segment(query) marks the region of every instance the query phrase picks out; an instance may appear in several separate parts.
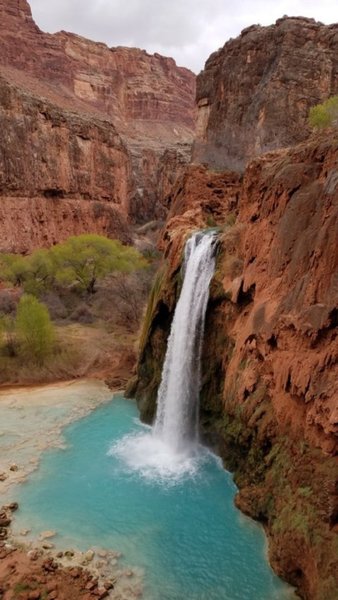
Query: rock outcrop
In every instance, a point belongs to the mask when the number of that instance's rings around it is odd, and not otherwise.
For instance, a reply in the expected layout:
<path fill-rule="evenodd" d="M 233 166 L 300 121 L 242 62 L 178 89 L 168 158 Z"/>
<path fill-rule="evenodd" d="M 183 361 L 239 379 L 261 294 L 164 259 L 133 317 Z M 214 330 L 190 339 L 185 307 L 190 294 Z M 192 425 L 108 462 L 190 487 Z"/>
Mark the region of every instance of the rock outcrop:
<path fill-rule="evenodd" d="M 130 232 L 127 221 L 129 197 L 130 165 L 128 153 L 114 126 L 100 118 L 83 115 L 60 108 L 47 99 L 34 96 L 27 86 L 25 90 L 0 76 L 0 128 L 2 133 L 0 159 L 0 251 L 26 252 L 32 248 L 51 245 L 68 237 L 88 230 L 117 237 L 126 242 L 130 241 Z"/>
<path fill-rule="evenodd" d="M 236 500 L 239 509 L 263 523 L 269 539 L 269 558 L 276 572 L 295 587 L 304 600 L 334 600 L 338 594 L 338 398 L 337 394 L 338 258 L 337 248 L 338 220 L 338 146 L 336 130 L 311 137 L 307 124 L 309 107 L 338 92 L 338 25 L 325 26 L 310 19 L 282 18 L 273 27 L 251 27 L 211 56 L 197 81 L 198 120 L 193 163 L 166 197 L 169 213 L 160 244 L 165 256 L 151 295 L 140 342 L 139 362 L 127 392 L 137 398 L 143 419 L 151 423 L 156 410 L 156 398 L 171 324 L 181 284 L 181 265 L 184 243 L 193 230 L 219 226 L 219 244 L 215 275 L 211 283 L 202 360 L 202 386 L 200 398 L 200 432 L 218 452 L 233 473 L 239 489 Z"/>
<path fill-rule="evenodd" d="M 202 431 L 210 443 L 214 444 L 231 470 L 240 489 L 237 499 L 239 508 L 265 525 L 270 541 L 270 559 L 277 573 L 294 585 L 305 600 L 334 600 L 338 589 L 337 535 L 338 495 L 338 404 L 335 384 L 338 375 L 337 352 L 337 298 L 338 148 L 336 135 L 313 139 L 296 147 L 267 154 L 250 162 L 242 180 L 233 172 L 216 173 L 193 165 L 172 194 L 169 217 L 161 243 L 166 259 L 154 287 L 145 321 L 137 373 L 128 390 L 138 398 L 142 417 L 151 422 L 156 408 L 156 396 L 170 325 L 178 294 L 183 245 L 192 230 L 213 225 L 219 225 L 219 248 L 206 319 L 200 414 Z"/>
<path fill-rule="evenodd" d="M 33 21 L 27 0 L 14 0 L 10 3 L 0 0 L 0 117 L 3 134 L 0 141 L 1 179 L 1 196 L 6 198 L 6 213 L 10 209 L 9 196 L 14 210 L 16 206 L 14 197 L 40 199 L 30 204 L 32 215 L 35 204 L 39 207 L 47 195 L 59 198 L 60 212 L 56 217 L 51 213 L 50 228 L 60 233 L 59 241 L 71 231 L 60 229 L 63 200 L 73 198 L 86 200 L 81 212 L 80 222 L 88 220 L 85 230 L 96 231 L 101 229 L 101 224 L 92 219 L 93 207 L 88 207 L 88 200 L 103 204 L 99 213 L 105 213 L 103 233 L 110 230 L 115 236 L 124 220 L 120 238 L 125 239 L 127 222 L 140 222 L 163 217 L 165 213 L 160 203 L 158 184 L 164 172 L 172 171 L 170 178 L 174 181 L 189 158 L 194 128 L 194 101 L 195 77 L 189 70 L 177 67 L 173 59 L 132 48 L 113 48 L 64 32 L 51 35 L 42 32 Z M 10 232 L 0 223 L 1 249 L 6 249 L 6 239 L 17 237 L 15 231 Z M 46 222 L 35 239 L 45 239 L 46 244 L 51 241 Z M 11 242 L 7 249 L 23 250 L 24 244 L 15 248 Z M 34 219 L 30 225 L 27 215 L 26 227 L 35 228 Z M 65 213 L 71 214 L 65 203 Z M 74 225 L 74 232 L 80 229 Z"/>
<path fill-rule="evenodd" d="M 310 19 L 284 17 L 270 27 L 253 26 L 244 30 L 238 38 L 229 41 L 209 58 L 204 69 L 197 79 L 197 95 L 198 111 L 197 134 L 194 151 L 194 161 L 208 164 L 212 167 L 233 169 L 242 171 L 248 160 L 264 152 L 298 143 L 307 138 L 309 134 L 307 122 L 310 107 L 338 93 L 338 24 L 327 26 Z"/>

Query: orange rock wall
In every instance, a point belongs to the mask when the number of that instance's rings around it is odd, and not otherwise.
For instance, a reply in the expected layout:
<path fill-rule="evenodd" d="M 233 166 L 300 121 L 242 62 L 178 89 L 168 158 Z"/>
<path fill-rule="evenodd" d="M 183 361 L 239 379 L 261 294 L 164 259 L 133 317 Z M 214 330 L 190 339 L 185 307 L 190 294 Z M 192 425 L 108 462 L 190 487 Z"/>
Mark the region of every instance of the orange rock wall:
<path fill-rule="evenodd" d="M 221 454 L 227 466 L 233 471 L 240 490 L 236 503 L 242 510 L 265 524 L 270 543 L 270 559 L 277 573 L 296 586 L 302 598 L 309 600 L 333 600 L 338 589 L 336 548 L 338 504 L 338 426 L 337 299 L 338 161 L 338 144 L 335 136 L 324 135 L 290 149 L 277 151 L 256 159 L 248 165 L 243 180 L 233 172 L 215 173 L 200 167 L 190 167 L 171 196 L 171 207 L 161 243 L 165 258 L 147 313 L 136 374 L 128 391 L 137 397 L 143 418 L 151 422 L 156 409 L 156 398 L 171 320 L 177 299 L 183 246 L 189 234 L 196 229 L 210 226 L 212 219 L 220 228 L 216 272 L 211 284 L 202 363 L 202 385 L 200 405 L 201 431 Z"/>
<path fill-rule="evenodd" d="M 112 124 L 99 119 L 61 109 L 43 98 L 37 98 L 1 77 L 0 82 L 0 126 L 3 143 L 0 155 L 0 251 L 25 252 L 37 247 L 50 245 L 64 239 L 70 235 L 89 231 L 108 234 L 124 241 L 130 240 L 130 228 L 126 221 L 129 209 L 130 162 L 128 152 Z"/>
<path fill-rule="evenodd" d="M 37 248 L 48 247 L 65 240 L 72 235 L 79 235 L 88 231 L 109 237 L 119 239 L 125 243 L 131 243 L 132 239 L 130 229 L 123 216 L 114 206 L 106 202 L 92 202 L 81 199 L 60 199 L 56 197 L 15 197 L 2 197 L 0 204 L 0 224 L 1 228 L 0 245 L 0 251 L 26 254 L 27 252 Z"/>
<path fill-rule="evenodd" d="M 111 219 L 113 203 L 120 213 L 119 220 L 138 222 L 161 218 L 165 215 L 158 189 L 163 171 L 176 171 L 170 177 L 175 180 L 183 164 L 189 160 L 195 120 L 194 98 L 195 90 L 195 76 L 189 70 L 177 67 L 173 59 L 147 53 L 135 48 L 113 48 L 64 32 L 51 35 L 41 31 L 33 21 L 29 4 L 24 0 L 0 1 L 0 119 L 2 135 L 0 139 L 0 195 L 39 198 L 49 194 L 61 198 L 78 198 L 109 203 L 108 211 Z M 40 232 L 36 232 L 36 220 L 30 224 L 33 230 L 32 238 L 50 240 L 49 227 L 55 231 L 55 222 L 46 220 Z M 100 230 L 100 224 L 92 222 L 93 211 L 83 208 L 90 220 L 83 219 L 84 231 Z M 6 231 L 0 224 L 1 247 L 6 249 L 6 239 L 15 239 L 15 231 Z M 125 238 L 125 231 L 113 226 L 114 235 Z M 67 235 L 68 229 L 60 232 L 60 239 Z M 17 248 L 25 246 L 19 240 Z M 15 221 L 8 216 L 6 223 Z"/>
<path fill-rule="evenodd" d="M 172 204 L 160 244 L 169 263 L 168 279 L 179 267 L 184 243 L 191 231 L 212 225 L 221 226 L 220 245 L 224 244 L 224 255 L 217 274 L 220 296 L 229 300 L 225 303 L 239 312 L 235 320 L 233 315 L 231 329 L 236 345 L 227 373 L 226 386 L 231 386 L 241 361 L 250 358 L 250 380 L 264 365 L 264 381 L 273 391 L 274 408 L 281 425 L 288 427 L 329 454 L 338 451 L 338 402 L 335 384 L 338 374 L 335 348 L 337 317 L 337 276 L 338 254 L 336 241 L 338 224 L 338 146 L 334 138 L 314 140 L 291 149 L 265 155 L 249 164 L 242 183 L 239 176 L 232 172 L 212 173 L 204 167 L 190 167 L 178 184 L 172 196 Z M 245 397 L 245 385 L 237 394 Z M 251 392 L 256 382 L 251 381 Z"/>
<path fill-rule="evenodd" d="M 239 223 L 245 224 L 241 241 L 241 255 L 243 259 L 242 290 L 255 289 L 252 307 L 240 321 L 236 330 L 236 347 L 241 350 L 239 360 L 252 355 L 251 344 L 255 347 L 253 352 L 255 365 L 259 371 L 259 354 L 263 357 L 266 381 L 273 390 L 272 397 L 276 414 L 281 425 L 328 453 L 338 453 L 338 400 L 336 384 L 338 380 L 337 348 L 338 252 L 337 244 L 338 222 L 338 146 L 334 136 L 326 141 L 310 143 L 273 155 L 267 155 L 250 163 L 245 174 L 243 192 L 239 208 Z"/>

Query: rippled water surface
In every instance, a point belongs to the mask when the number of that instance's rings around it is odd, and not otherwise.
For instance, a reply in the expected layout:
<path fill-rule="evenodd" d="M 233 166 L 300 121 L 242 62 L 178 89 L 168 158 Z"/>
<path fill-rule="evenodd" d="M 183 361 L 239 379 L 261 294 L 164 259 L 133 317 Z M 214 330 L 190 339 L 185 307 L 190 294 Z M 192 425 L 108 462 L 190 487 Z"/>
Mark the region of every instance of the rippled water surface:
<path fill-rule="evenodd" d="M 223 470 L 218 459 L 202 448 L 179 472 L 170 460 L 167 476 L 156 468 L 156 458 L 162 449 L 153 447 L 155 468 L 138 456 L 135 448 L 151 445 L 150 431 L 139 423 L 135 403 L 116 396 L 111 403 L 100 408 L 65 430 L 67 446 L 66 450 L 51 450 L 45 453 L 40 468 L 21 489 L 19 499 L 22 509 L 18 514 L 18 527 L 31 526 L 36 533 L 50 528 L 59 532 L 58 543 L 83 549 L 93 546 L 110 548 L 122 551 L 126 564 L 145 568 L 145 600 L 280 600 L 293 597 L 290 589 L 274 575 L 266 560 L 265 538 L 261 528 L 241 514 L 233 505 L 235 488 L 230 475 Z M 134 447 L 134 455 L 129 454 Z"/>

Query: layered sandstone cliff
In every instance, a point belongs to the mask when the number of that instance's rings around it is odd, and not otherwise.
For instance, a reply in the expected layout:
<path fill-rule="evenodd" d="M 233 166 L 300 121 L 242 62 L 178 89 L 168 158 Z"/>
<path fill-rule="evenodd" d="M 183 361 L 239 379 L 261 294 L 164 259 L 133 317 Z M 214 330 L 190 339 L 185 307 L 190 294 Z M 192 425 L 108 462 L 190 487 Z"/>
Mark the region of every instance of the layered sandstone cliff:
<path fill-rule="evenodd" d="M 124 220 L 120 238 L 125 238 L 126 221 L 141 222 L 165 216 L 158 192 L 158 184 L 163 180 L 163 173 L 170 173 L 170 179 L 175 180 L 189 159 L 194 125 L 194 99 L 195 77 L 189 70 L 177 67 L 173 59 L 131 48 L 111 48 L 65 32 L 52 35 L 41 32 L 34 22 L 27 0 L 14 0 L 10 3 L 0 0 L 0 115 L 2 130 L 6 132 L 0 139 L 1 171 L 1 195 L 6 198 L 5 214 L 11 212 L 1 230 L 1 249 L 6 249 L 6 238 L 15 239 L 18 231 L 6 229 L 18 210 L 14 198 L 39 198 L 37 206 L 44 205 L 45 194 L 64 199 L 76 198 L 106 204 L 100 211 L 106 214 L 103 231 L 116 233 Z M 47 221 L 37 232 L 34 220 L 29 223 L 29 214 L 33 215 L 35 203 L 31 203 L 25 226 L 33 229 L 33 237 L 49 243 L 53 237 L 48 232 Z M 88 220 L 85 230 L 100 230 L 102 225 L 93 218 L 93 206 L 81 205 L 81 222 Z M 71 224 L 63 232 L 60 217 L 62 210 L 55 219 L 51 211 L 50 228 L 64 237 L 71 231 Z M 23 250 L 24 244 L 15 248 L 11 242 L 7 249 Z M 61 203 L 64 208 L 71 222 L 71 210 Z M 119 212 L 114 223 L 113 215 L 116 208 Z M 73 231 L 80 229 L 76 223 Z"/>
<path fill-rule="evenodd" d="M 220 50 L 211 55 L 197 81 L 198 124 L 194 153 L 194 161 L 207 163 L 212 167 L 235 169 L 241 171 L 249 159 L 264 152 L 298 143 L 308 137 L 309 131 L 307 123 L 309 108 L 338 92 L 338 24 L 327 26 L 310 19 L 284 17 L 270 27 L 253 26 L 244 30 L 238 38 L 229 40 Z"/>
<path fill-rule="evenodd" d="M 0 75 L 0 117 L 1 141 L 0 166 L 0 250 L 15 252 L 26 252 L 32 248 L 51 245 L 68 237 L 88 230 L 118 237 L 125 242 L 130 241 L 130 231 L 126 219 L 128 212 L 130 172 L 130 163 L 128 153 L 113 125 L 98 117 L 88 116 L 59 108 L 48 99 L 34 96 L 27 86 L 25 90 Z"/>
<path fill-rule="evenodd" d="M 296 586 L 305 600 L 333 600 L 337 593 L 338 440 L 337 357 L 337 300 L 338 144 L 335 136 L 323 136 L 291 149 L 278 151 L 252 161 L 246 170 L 243 183 L 235 172 L 214 173 L 203 167 L 191 167 L 172 195 L 172 206 L 161 244 L 166 258 L 155 285 L 146 316 L 137 371 L 129 392 L 137 396 L 143 418 L 151 422 L 156 409 L 156 398 L 169 330 L 181 282 L 180 274 L 183 244 L 193 230 L 213 225 L 219 225 L 219 245 L 216 272 L 211 285 L 202 362 L 201 430 L 220 452 L 226 465 L 233 470 L 240 490 L 237 500 L 239 507 L 265 525 L 270 541 L 270 559 L 277 573 Z"/>

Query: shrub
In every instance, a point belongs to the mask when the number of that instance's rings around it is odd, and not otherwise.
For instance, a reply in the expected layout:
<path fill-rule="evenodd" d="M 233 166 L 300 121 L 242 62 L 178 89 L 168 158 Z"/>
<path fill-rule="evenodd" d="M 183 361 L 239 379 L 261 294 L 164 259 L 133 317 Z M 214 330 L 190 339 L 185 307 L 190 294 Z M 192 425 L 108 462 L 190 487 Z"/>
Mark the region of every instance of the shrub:
<path fill-rule="evenodd" d="M 27 268 L 25 258 L 20 255 L 12 254 L 0 254 L 0 277 L 2 281 L 9 282 L 15 286 L 21 286 L 25 280 L 27 273 Z"/>
<path fill-rule="evenodd" d="M 148 264 L 146 260 L 135 248 L 124 246 L 117 240 L 112 240 L 96 234 L 84 234 L 78 236 L 74 236 L 48 250 L 44 249 L 36 250 L 29 256 L 25 257 L 12 254 L 0 254 L 0 280 L 10 282 L 16 286 L 22 286 L 26 293 L 38 296 L 51 289 L 56 288 L 58 282 L 62 286 L 74 285 L 81 291 L 85 291 L 89 294 L 95 294 L 97 287 L 97 282 L 112 272 L 122 272 L 127 273 L 143 268 Z"/>
<path fill-rule="evenodd" d="M 70 317 L 71 320 L 82 324 L 92 324 L 94 320 L 92 313 L 90 309 L 86 304 L 82 303 L 80 303 L 71 314 Z"/>
<path fill-rule="evenodd" d="M 2 354 L 9 357 L 14 357 L 17 353 L 17 344 L 15 330 L 15 322 L 11 315 L 7 314 L 2 314 L 0 317 L 0 349 Z"/>
<path fill-rule="evenodd" d="M 316 105 L 310 109 L 309 118 L 309 122 L 312 127 L 316 127 L 321 129 L 324 128 L 338 125 L 338 96 L 333 96 L 321 104 Z"/>
<path fill-rule="evenodd" d="M 19 352 L 27 359 L 31 359 L 41 365 L 45 362 L 52 352 L 55 346 L 55 333 L 53 325 L 51 321 L 47 307 L 36 299 L 33 295 L 25 294 L 21 298 L 18 307 L 16 319 L 16 328 L 19 344 Z"/>
<path fill-rule="evenodd" d="M 25 292 L 29 294 L 37 295 L 51 287 L 54 281 L 55 266 L 52 259 L 50 250 L 43 249 L 39 249 L 34 251 L 31 255 L 26 257 L 25 260 L 26 272 L 23 284 Z"/>
<path fill-rule="evenodd" d="M 15 313 L 18 300 L 18 294 L 12 294 L 13 289 L 8 289 L 0 290 L 0 314 L 10 315 Z"/>

